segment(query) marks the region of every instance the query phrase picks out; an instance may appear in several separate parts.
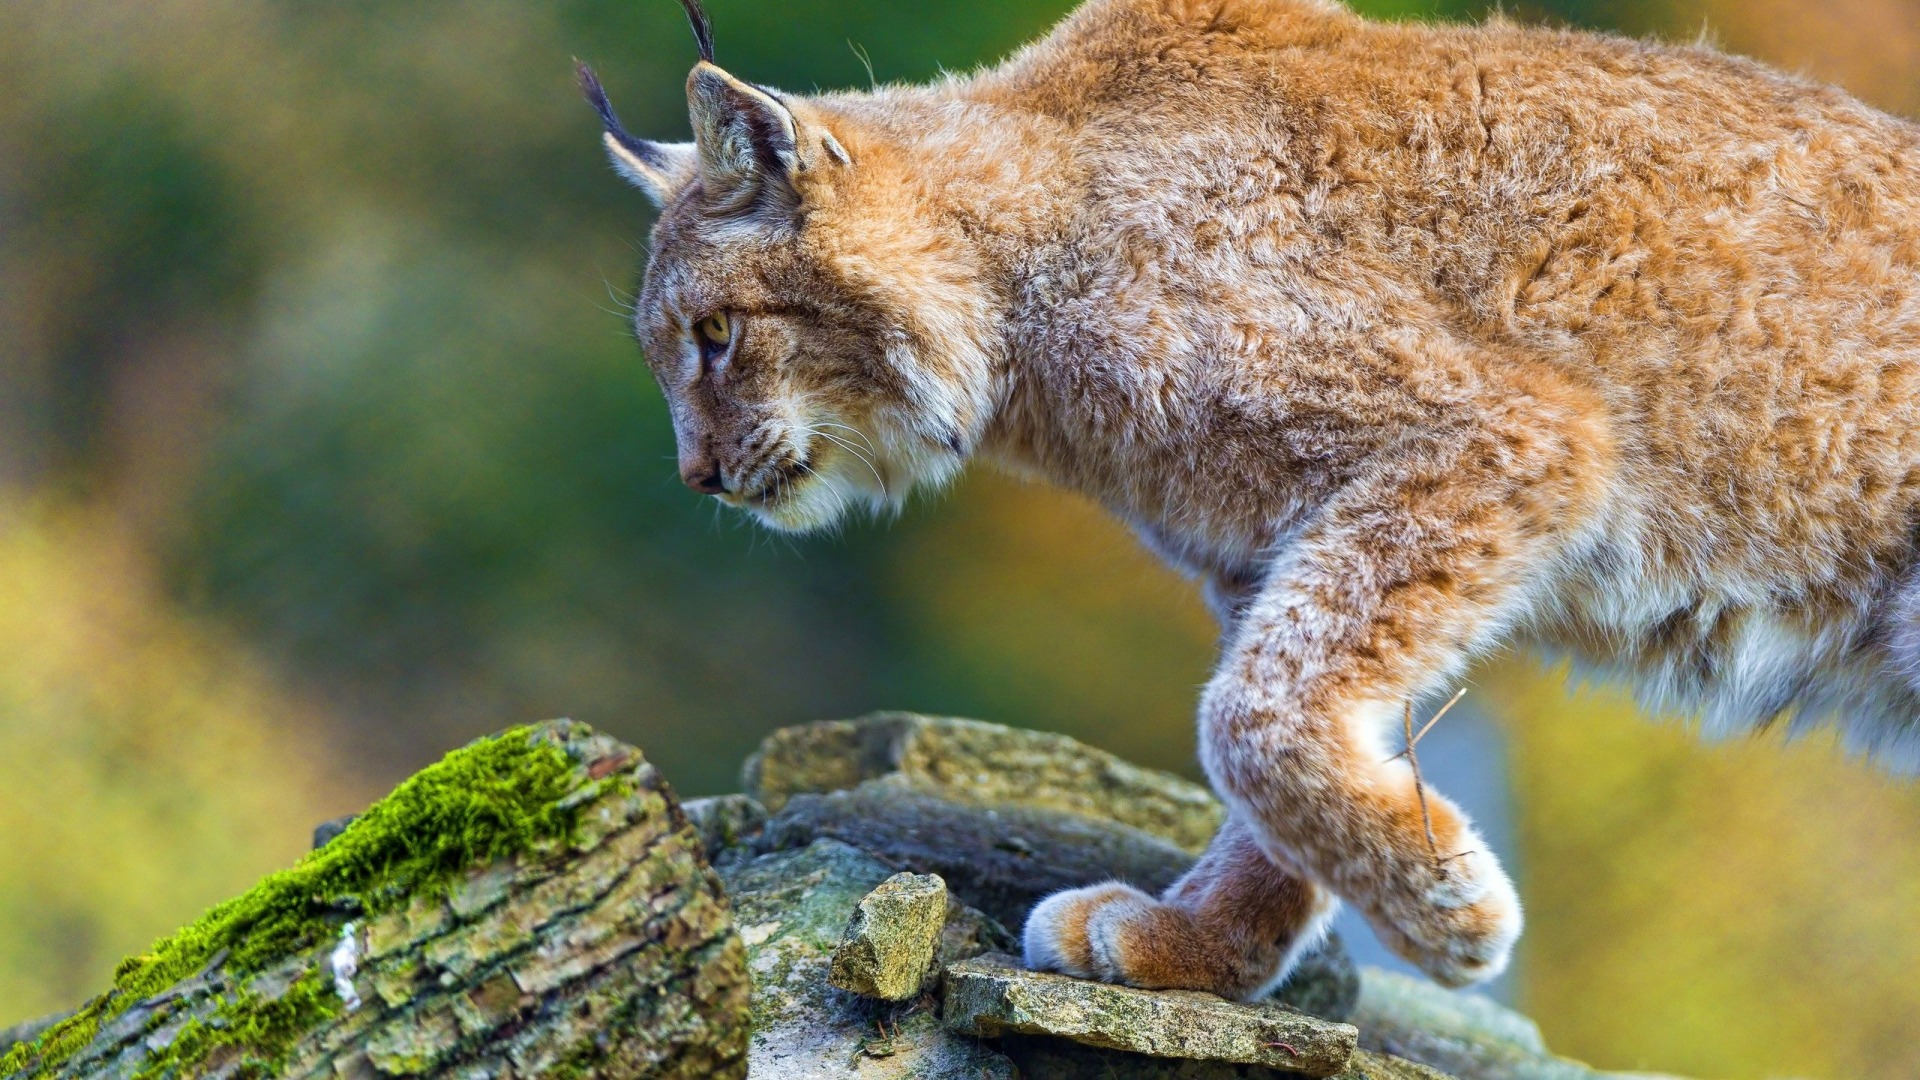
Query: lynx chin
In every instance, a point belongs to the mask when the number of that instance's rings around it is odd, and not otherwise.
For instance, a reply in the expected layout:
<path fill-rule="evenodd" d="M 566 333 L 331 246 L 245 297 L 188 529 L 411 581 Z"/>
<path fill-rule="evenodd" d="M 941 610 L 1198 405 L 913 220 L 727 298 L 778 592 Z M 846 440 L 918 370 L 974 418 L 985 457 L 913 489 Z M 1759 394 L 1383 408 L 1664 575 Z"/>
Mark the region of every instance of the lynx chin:
<path fill-rule="evenodd" d="M 1344 898 L 1397 953 L 1447 985 L 1500 973 L 1523 922 L 1514 887 L 1463 812 L 1430 790 L 1431 848 L 1411 769 L 1393 753 L 1405 703 L 1443 698 L 1477 656 L 1515 644 L 1568 652 L 1636 684 L 1651 707 L 1695 714 L 1709 731 L 1832 725 L 1849 746 L 1900 767 L 1920 764 L 1920 588 L 1913 569 L 1920 510 L 1920 129 L 1824 88 L 1718 52 L 1511 25 L 1444 26 L 1371 23 L 1329 0 L 1093 0 L 998 67 L 930 85 L 799 96 L 744 81 L 715 66 L 711 32 L 695 0 L 687 0 L 702 57 L 688 80 L 692 143 L 651 143 L 623 130 L 590 71 L 580 71 L 616 168 L 660 207 L 635 327 L 669 405 L 685 482 L 780 529 L 809 530 L 946 480 L 971 459 L 1087 494 L 1130 524 L 1164 559 L 1200 580 L 1224 628 L 1221 658 L 1198 706 L 1200 758 L 1232 817 L 1194 868 L 1158 898 L 1117 882 L 1056 894 L 1034 908 L 1024 932 L 1028 963 L 1098 980 L 1253 997 L 1283 978 Z"/>

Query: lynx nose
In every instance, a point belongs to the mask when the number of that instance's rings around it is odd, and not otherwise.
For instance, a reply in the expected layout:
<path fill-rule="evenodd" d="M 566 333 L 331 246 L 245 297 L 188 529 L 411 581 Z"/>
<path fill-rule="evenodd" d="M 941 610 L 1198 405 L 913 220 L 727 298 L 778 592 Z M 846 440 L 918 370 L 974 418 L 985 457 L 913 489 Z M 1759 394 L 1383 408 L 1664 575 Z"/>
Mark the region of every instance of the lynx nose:
<path fill-rule="evenodd" d="M 697 492 L 708 495 L 724 494 L 727 490 L 717 462 L 709 461 L 693 461 L 682 465 L 680 472 L 684 483 Z"/>

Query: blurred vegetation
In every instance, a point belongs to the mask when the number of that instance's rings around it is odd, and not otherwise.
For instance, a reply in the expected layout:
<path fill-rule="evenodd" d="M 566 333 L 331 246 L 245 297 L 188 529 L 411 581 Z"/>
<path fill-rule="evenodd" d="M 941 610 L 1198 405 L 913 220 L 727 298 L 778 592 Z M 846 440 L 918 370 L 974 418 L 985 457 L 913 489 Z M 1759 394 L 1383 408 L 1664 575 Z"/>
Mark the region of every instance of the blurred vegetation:
<path fill-rule="evenodd" d="M 250 886 L 265 868 L 287 864 L 302 852 L 313 823 L 361 807 L 373 786 L 337 767 L 320 717 L 254 670 L 251 660 L 219 632 L 182 613 L 157 594 L 143 558 L 116 524 L 103 514 L 7 500 L 0 507 L 0 759 L 6 771 L 0 804 L 0 1004 L 9 1023 L 31 1012 L 76 1005 L 100 989 L 121 957 L 205 907 Z"/>
<path fill-rule="evenodd" d="M 107 981 L 113 961 L 294 856 L 313 822 L 353 808 L 460 741 L 519 721 L 570 714 L 637 742 L 688 792 L 723 791 L 752 743 L 778 724 L 889 706 L 968 714 L 1070 732 L 1147 763 L 1193 772 L 1189 713 L 1211 659 L 1212 630 L 1193 593 L 1090 505 L 984 476 L 894 523 L 803 542 L 768 537 L 704 505 L 676 484 L 664 409 L 622 325 L 649 221 L 639 198 L 610 175 L 571 83 L 570 57 L 595 61 L 633 128 L 669 137 L 686 131 L 681 86 L 693 52 L 677 5 L 664 0 L 417 0 L 299 4 L 281 0 L 13 0 L 0 6 L 0 869 L 0 1023 L 72 1004 Z M 1699 746 L 1609 697 L 1564 697 L 1558 673 L 1501 667 L 1477 697 L 1511 713 L 1517 829 L 1531 920 L 1519 995 L 1557 1043 L 1600 1062 L 1727 1077 L 1920 1075 L 1920 1052 L 1900 1036 L 1917 1002 L 1920 795 L 1817 747 Z M 940 3 L 711 0 L 724 62 L 758 80 L 800 90 L 913 78 L 990 62 L 1061 15 L 1065 0 Z M 1697 36 L 1842 83 L 1889 109 L 1920 112 L 1920 0 L 1558 0 L 1507 6 L 1509 16 Z M 1393 17 L 1477 17 L 1479 3 L 1385 0 L 1360 6 Z"/>
<path fill-rule="evenodd" d="M 1521 811 L 1517 825 L 1528 872 L 1523 888 L 1531 917 L 1520 977 L 1525 1006 L 1541 1021 L 1557 1051 L 1616 1065 L 1701 1076 L 1910 1077 L 1920 1075 L 1920 1050 L 1912 1036 L 1920 999 L 1920 788 L 1845 761 L 1825 738 L 1787 744 L 1772 736 L 1709 746 L 1679 725 L 1649 726 L 1618 691 L 1587 689 L 1569 697 L 1564 666 L 1547 672 L 1512 663 L 1486 673 L 1482 694 L 1505 714 Z"/>

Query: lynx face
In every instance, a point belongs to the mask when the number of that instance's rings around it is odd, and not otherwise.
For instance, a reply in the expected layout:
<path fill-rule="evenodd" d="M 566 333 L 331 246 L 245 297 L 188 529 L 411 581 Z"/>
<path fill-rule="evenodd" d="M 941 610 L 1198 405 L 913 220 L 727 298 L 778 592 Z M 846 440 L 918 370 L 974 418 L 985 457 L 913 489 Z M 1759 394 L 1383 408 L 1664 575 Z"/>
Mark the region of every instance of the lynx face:
<path fill-rule="evenodd" d="M 604 141 L 616 168 L 663 209 L 635 313 L 635 330 L 670 408 L 683 481 L 779 530 L 804 531 L 828 527 L 855 507 L 896 509 L 915 486 L 942 481 L 956 471 L 984 425 L 992 392 L 989 365 L 969 343 L 978 336 L 952 308 L 979 305 L 951 266 L 938 265 L 938 244 L 916 235 L 877 161 L 856 162 L 816 107 L 740 81 L 703 59 L 688 80 L 694 143 L 662 144 L 634 138 L 621 127 L 591 71 L 580 69 L 582 87 L 606 126 Z M 886 231 L 861 229 L 875 219 L 892 223 Z"/>
<path fill-rule="evenodd" d="M 856 504 L 880 509 L 898 500 L 910 483 L 872 434 L 881 407 L 871 373 L 884 350 L 868 321 L 826 308 L 814 299 L 830 294 L 801 252 L 801 236 L 750 224 L 716 222 L 697 191 L 671 207 L 655 233 L 655 249 L 636 308 L 635 329 L 671 412 L 682 477 L 691 488 L 751 513 L 776 529 L 807 530 L 830 525 Z"/>

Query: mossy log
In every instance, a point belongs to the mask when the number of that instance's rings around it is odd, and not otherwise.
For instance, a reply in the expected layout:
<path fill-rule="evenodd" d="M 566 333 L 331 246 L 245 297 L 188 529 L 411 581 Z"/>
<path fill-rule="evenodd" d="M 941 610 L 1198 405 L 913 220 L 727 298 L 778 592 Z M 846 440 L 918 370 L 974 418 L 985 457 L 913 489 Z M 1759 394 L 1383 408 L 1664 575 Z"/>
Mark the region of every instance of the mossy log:
<path fill-rule="evenodd" d="M 119 966 L 111 990 L 0 1059 L 0 1077 L 21 1078 L 329 1077 L 616 1078 L 744 1077 L 746 1071 L 748 984 L 744 949 L 696 834 L 655 769 L 634 750 L 581 725 L 562 721 L 511 731 L 465 748 L 415 776 L 312 855 Z"/>

